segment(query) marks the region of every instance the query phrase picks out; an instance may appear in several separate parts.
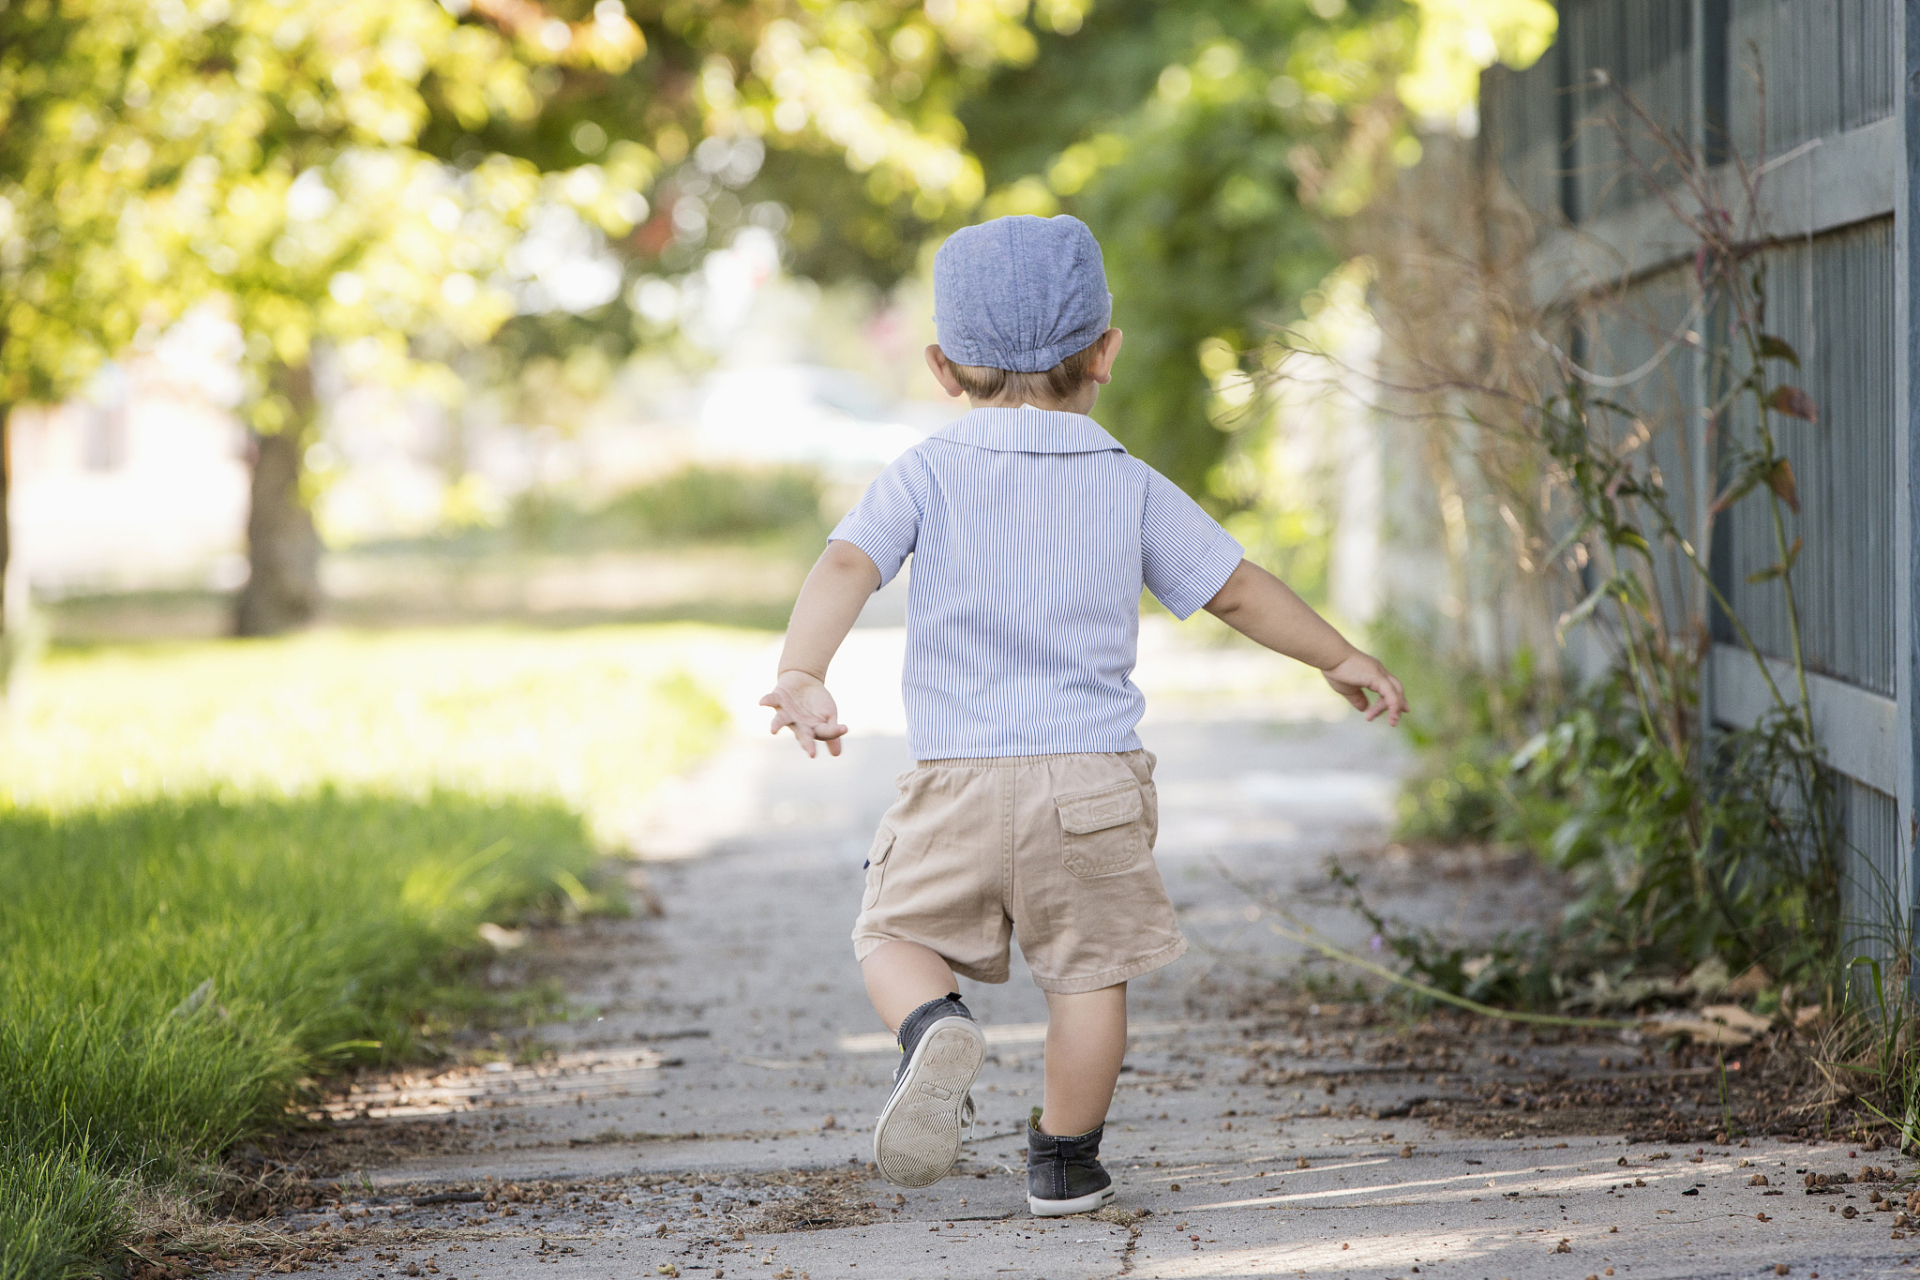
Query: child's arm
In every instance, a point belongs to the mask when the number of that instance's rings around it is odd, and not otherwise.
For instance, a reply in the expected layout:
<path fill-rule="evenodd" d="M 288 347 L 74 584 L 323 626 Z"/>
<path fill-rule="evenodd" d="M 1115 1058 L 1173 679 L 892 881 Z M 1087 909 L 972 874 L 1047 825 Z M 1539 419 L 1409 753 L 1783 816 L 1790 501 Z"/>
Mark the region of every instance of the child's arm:
<path fill-rule="evenodd" d="M 1263 646 L 1320 669 L 1333 689 L 1372 720 L 1384 713 L 1393 726 L 1407 709 L 1402 684 L 1376 659 L 1360 651 L 1275 576 L 1243 559 L 1205 608 L 1208 612 Z M 1365 690 L 1379 694 L 1379 701 L 1370 708 Z"/>
<path fill-rule="evenodd" d="M 832 755 L 839 756 L 846 726 L 837 721 L 837 707 L 824 682 L 830 662 L 853 625 L 864 603 L 880 585 L 881 574 L 871 558 L 851 541 L 831 540 L 809 575 L 795 604 L 780 662 L 776 686 L 759 703 L 775 709 L 771 734 L 787 726 L 811 758 L 817 754 L 816 742 L 824 742 Z"/>

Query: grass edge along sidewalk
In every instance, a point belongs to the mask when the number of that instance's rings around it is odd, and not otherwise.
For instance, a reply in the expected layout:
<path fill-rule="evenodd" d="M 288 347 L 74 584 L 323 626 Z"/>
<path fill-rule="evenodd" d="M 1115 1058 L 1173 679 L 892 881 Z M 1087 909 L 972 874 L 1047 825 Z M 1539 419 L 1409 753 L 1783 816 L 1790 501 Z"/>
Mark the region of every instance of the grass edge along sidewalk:
<path fill-rule="evenodd" d="M 0 742 L 0 1014 L 0 1280 L 95 1273 L 130 1226 L 143 1187 L 204 1188 L 208 1163 L 237 1141 L 280 1123 L 305 1080 L 331 1067 L 417 1052 L 426 1013 L 459 1003 L 456 987 L 476 956 L 476 926 L 577 900 L 605 829 L 644 788 L 711 743 L 725 719 L 692 670 L 762 636 L 681 626 L 562 634 L 512 631 L 304 637 L 288 642 L 116 648 L 54 657 L 29 710 Z M 463 757 L 459 743 L 477 738 L 484 746 Z"/>

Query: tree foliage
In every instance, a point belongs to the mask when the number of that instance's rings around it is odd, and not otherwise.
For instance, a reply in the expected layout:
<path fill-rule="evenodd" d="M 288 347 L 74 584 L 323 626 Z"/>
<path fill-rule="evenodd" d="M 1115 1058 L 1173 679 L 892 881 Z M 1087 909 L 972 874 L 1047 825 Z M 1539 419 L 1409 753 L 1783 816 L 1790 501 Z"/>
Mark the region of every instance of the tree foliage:
<path fill-rule="evenodd" d="M 302 435 L 313 417 L 304 371 L 317 342 L 340 350 L 352 374 L 415 369 L 418 357 L 484 342 L 512 315 L 553 309 L 556 283 L 544 280 L 527 238 L 585 230 L 691 263 L 703 246 L 708 211 L 694 207 L 725 165 L 705 164 L 709 148 L 759 157 L 765 134 L 804 154 L 836 153 L 883 200 L 905 193 L 929 217 L 978 201 L 981 178 L 938 94 L 908 94 L 911 81 L 1022 54 L 1033 42 L 1019 15 L 992 3 L 818 8 L 804 3 L 664 5 L 635 21 L 621 0 L 543 5 L 524 0 L 334 0 L 324 5 L 263 0 L 20 0 L 0 10 L 0 402 L 61 397 L 105 357 L 147 339 L 193 304 L 216 300 L 245 334 L 249 423 L 260 433 Z M 255 487 L 255 502 L 297 500 L 297 490 Z M 655 180 L 678 166 L 686 175 L 659 190 Z M 301 524 L 253 521 L 255 532 Z"/>
<path fill-rule="evenodd" d="M 607 366 L 663 332 L 631 304 L 645 274 L 684 275 L 754 219 L 782 231 L 790 269 L 822 279 L 860 277 L 885 286 L 915 269 L 928 239 L 985 214 L 1065 210 L 1084 216 L 1102 239 L 1129 347 L 1106 406 L 1114 427 L 1139 454 L 1200 493 L 1238 426 L 1256 418 L 1250 373 L 1263 339 L 1336 259 L 1325 224 L 1360 207 L 1376 167 L 1418 155 L 1394 92 L 1432 111 L 1493 56 L 1522 56 L 1540 25 L 1541 0 L 1206 0 L 1174 7 L 1145 0 L 874 0 L 825 6 L 802 0 L 350 0 L 13 0 L 0 8 L 0 404 L 65 396 L 106 357 L 146 342 L 194 304 L 220 304 L 245 334 L 249 423 L 260 433 L 303 432 L 312 409 L 291 396 L 316 344 L 338 350 L 350 374 L 417 375 L 490 340 L 511 363 L 583 351 Z M 610 250 L 597 279 L 549 279 L 541 246 L 568 241 Z"/>
<path fill-rule="evenodd" d="M 1127 348 L 1102 406 L 1111 426 L 1136 454 L 1218 507 L 1228 503 L 1206 486 L 1234 431 L 1258 418 L 1246 377 L 1268 332 L 1296 313 L 1300 301 L 1339 259 L 1326 222 L 1363 202 L 1372 171 L 1406 135 L 1392 96 L 1393 75 L 1404 65 L 1416 33 L 1411 12 L 1399 3 L 1310 5 L 1301 0 L 1222 0 L 1178 6 L 1118 0 L 1098 7 L 1078 34 L 1049 38 L 1032 66 L 1003 70 L 962 115 L 984 158 L 996 211 L 1071 212 L 1086 220 L 1101 240 Z"/>

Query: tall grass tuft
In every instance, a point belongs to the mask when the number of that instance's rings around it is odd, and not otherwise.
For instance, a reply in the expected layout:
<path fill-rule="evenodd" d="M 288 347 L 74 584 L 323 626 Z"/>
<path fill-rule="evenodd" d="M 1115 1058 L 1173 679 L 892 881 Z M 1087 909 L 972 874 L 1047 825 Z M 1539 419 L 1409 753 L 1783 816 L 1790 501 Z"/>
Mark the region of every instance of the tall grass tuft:
<path fill-rule="evenodd" d="M 86 1147 L 47 1148 L 17 1134 L 0 1139 L 0 1277 L 41 1278 L 96 1273 L 99 1258 L 126 1228 L 125 1179 L 106 1174 Z"/>
<path fill-rule="evenodd" d="M 159 798 L 96 813 L 0 813 L 0 1009 L 0 1130 L 12 1138 L 0 1164 L 0 1187 L 47 1223 L 38 1263 L 0 1275 L 34 1275 L 87 1231 L 114 1195 L 76 1193 L 106 1171 L 172 1176 L 283 1120 L 302 1079 L 318 1069 L 403 1056 L 419 1048 L 426 1013 L 475 951 L 478 924 L 561 902 L 597 856 L 578 816 L 551 802 L 495 802 L 445 792 L 417 800 L 324 791 L 290 799 Z"/>

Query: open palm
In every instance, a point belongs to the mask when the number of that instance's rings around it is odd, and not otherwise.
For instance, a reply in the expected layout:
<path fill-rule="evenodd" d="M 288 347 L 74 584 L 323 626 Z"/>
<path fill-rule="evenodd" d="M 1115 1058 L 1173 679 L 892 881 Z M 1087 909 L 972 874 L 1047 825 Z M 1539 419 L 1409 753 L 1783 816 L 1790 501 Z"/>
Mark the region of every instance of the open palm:
<path fill-rule="evenodd" d="M 839 721 L 835 701 L 823 682 L 804 673 L 787 672 L 782 674 L 774 689 L 760 700 L 760 704 L 775 710 L 769 733 L 777 734 L 783 727 L 791 729 L 797 741 L 810 757 L 817 757 L 818 744 L 824 743 L 831 755 L 838 756 L 847 727 Z"/>

